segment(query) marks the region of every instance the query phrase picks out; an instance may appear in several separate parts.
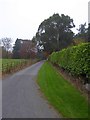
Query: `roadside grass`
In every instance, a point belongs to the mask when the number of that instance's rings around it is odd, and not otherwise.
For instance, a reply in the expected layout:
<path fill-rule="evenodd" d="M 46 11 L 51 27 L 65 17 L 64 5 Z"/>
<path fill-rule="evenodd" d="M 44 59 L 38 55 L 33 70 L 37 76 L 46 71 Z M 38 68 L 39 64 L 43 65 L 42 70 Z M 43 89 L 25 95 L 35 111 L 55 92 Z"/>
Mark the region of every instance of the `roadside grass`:
<path fill-rule="evenodd" d="M 69 83 L 69 81 L 65 80 L 60 73 L 56 72 L 58 71 L 50 64 L 51 63 L 45 62 L 39 71 L 38 76 L 38 81 L 37 81 L 39 85 L 41 90 L 44 94 L 51 105 L 53 105 L 60 114 L 65 118 L 88 118 L 88 103 L 85 97 L 85 96 L 82 95 L 74 86 Z"/>

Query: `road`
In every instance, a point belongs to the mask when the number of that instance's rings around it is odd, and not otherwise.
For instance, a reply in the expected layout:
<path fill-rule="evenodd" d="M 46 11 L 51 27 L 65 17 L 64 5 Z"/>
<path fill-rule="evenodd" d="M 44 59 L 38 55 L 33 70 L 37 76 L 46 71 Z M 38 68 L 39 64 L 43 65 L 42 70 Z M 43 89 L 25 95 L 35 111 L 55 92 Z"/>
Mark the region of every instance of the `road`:
<path fill-rule="evenodd" d="M 16 73 L 8 77 L 3 79 L 2 82 L 2 117 L 5 118 L 59 118 L 59 114 L 54 110 L 54 108 L 49 105 L 47 100 L 42 96 L 42 94 L 39 89 L 40 89 L 38 85 L 37 84 L 36 79 L 37 81 L 37 75 L 38 71 L 42 65 L 44 61 L 41 61 L 31 66 Z"/>

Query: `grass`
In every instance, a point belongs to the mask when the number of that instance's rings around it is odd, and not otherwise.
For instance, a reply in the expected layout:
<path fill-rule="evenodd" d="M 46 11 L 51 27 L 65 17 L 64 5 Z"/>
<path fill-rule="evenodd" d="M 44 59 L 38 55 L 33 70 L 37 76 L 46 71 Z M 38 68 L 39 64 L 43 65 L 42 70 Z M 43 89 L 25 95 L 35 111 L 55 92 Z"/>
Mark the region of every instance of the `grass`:
<path fill-rule="evenodd" d="M 38 81 L 37 81 L 40 87 L 42 92 L 43 92 L 50 104 L 52 104 L 58 111 L 63 117 L 68 118 L 88 118 L 88 103 L 84 95 L 83 97 L 82 94 L 72 85 L 60 75 L 61 74 L 57 72 L 57 71 L 50 63 L 46 62 L 45 62 L 39 71 L 38 76 Z"/>

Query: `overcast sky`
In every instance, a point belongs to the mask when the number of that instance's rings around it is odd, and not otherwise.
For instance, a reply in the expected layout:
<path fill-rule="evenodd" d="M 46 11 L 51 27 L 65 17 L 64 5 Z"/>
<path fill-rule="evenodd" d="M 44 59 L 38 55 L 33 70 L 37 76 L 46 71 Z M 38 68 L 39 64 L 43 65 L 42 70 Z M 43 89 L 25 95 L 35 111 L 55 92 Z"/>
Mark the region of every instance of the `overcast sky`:
<path fill-rule="evenodd" d="M 76 27 L 75 29 L 79 27 L 79 25 L 85 23 L 85 21 L 88 25 L 88 1 L 90 0 L 0 0 L 0 38 L 7 37 L 9 37 L 13 39 L 14 42 L 17 39 L 15 38 L 28 39 L 33 39 L 31 38 L 35 35 L 40 24 L 44 19 L 46 19 L 51 16 L 55 13 L 59 13 L 59 15 L 63 14 L 68 15 L 74 20 L 74 25 L 75 23 Z"/>

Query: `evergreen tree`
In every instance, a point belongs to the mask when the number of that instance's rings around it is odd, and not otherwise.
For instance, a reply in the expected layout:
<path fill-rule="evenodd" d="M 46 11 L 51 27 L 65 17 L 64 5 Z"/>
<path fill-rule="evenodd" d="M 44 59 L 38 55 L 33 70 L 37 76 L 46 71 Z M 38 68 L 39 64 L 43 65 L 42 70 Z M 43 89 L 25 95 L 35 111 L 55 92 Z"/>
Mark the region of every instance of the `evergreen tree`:
<path fill-rule="evenodd" d="M 15 58 L 19 59 L 20 57 L 20 53 L 21 43 L 21 39 L 18 39 L 18 37 L 13 48 L 13 58 Z"/>
<path fill-rule="evenodd" d="M 39 26 L 38 30 L 36 34 L 36 38 L 39 44 L 39 46 L 43 46 L 45 52 L 46 51 L 50 53 L 54 51 L 58 51 L 68 46 L 72 43 L 73 36 L 74 34 L 71 29 L 71 28 L 75 27 L 75 26 L 73 22 L 73 18 L 72 20 L 69 16 L 65 16 L 63 13 L 60 17 L 59 14 L 54 14 L 54 15 L 43 21 Z"/>

